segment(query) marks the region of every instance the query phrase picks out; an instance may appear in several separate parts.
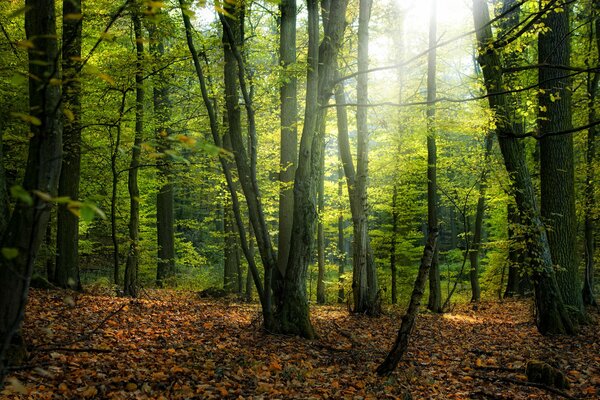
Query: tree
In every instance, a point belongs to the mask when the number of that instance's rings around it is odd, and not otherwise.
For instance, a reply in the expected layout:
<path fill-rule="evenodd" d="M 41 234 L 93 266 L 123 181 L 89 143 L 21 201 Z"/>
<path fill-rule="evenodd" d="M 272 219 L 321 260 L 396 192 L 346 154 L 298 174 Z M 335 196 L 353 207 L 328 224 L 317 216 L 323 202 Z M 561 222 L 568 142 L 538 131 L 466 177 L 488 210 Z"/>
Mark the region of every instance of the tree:
<path fill-rule="evenodd" d="M 428 54 L 427 87 L 427 161 L 427 175 L 428 183 L 427 188 L 428 220 L 428 232 L 438 231 L 438 206 L 437 183 L 437 159 L 435 117 L 436 81 L 436 62 L 437 54 L 436 50 L 437 36 L 437 7 L 436 0 L 431 0 L 431 9 L 429 31 L 429 44 L 430 50 Z M 438 251 L 436 248 L 429 271 L 429 296 L 427 308 L 434 312 L 442 312 L 440 274 L 438 262 Z"/>
<path fill-rule="evenodd" d="M 589 305 L 597 305 L 594 293 L 594 264 L 595 242 L 594 237 L 595 223 L 593 215 L 596 203 L 594 193 L 594 167 L 596 147 L 595 139 L 597 134 L 597 126 L 589 128 L 587 134 L 586 165 L 585 200 L 584 240 L 585 254 L 585 267 L 582 297 L 584 304 Z M 592 123 L 597 120 L 596 103 L 600 73 L 595 72 L 593 73 L 588 73 L 587 81 L 588 107 L 588 123 Z M 592 3 L 592 15 L 595 17 L 591 19 L 589 40 L 591 49 L 592 48 L 594 40 L 597 54 L 596 60 L 600 60 L 600 1 L 594 0 Z"/>
<path fill-rule="evenodd" d="M 144 120 L 144 100 L 145 96 L 144 83 L 144 40 L 140 15 L 138 10 L 132 10 L 132 21 L 134 26 L 134 30 L 136 51 L 136 62 L 135 81 L 136 85 L 135 124 L 135 134 L 128 174 L 128 187 L 130 203 L 129 237 L 130 243 L 126 261 L 123 286 L 125 295 L 133 297 L 137 297 L 139 284 L 138 279 L 139 257 L 139 227 L 140 221 L 138 176 L 141 152 L 141 146 L 143 138 Z"/>
<path fill-rule="evenodd" d="M 562 300 L 555 275 L 546 232 L 541 220 L 530 175 L 525 161 L 524 150 L 519 140 L 518 124 L 513 124 L 511 117 L 511 106 L 506 94 L 501 92 L 504 88 L 501 59 L 493 40 L 488 8 L 485 0 L 473 0 L 473 14 L 478 44 L 478 61 L 482 69 L 490 107 L 496 115 L 496 133 L 506 168 L 511 180 L 513 194 L 524 224 L 527 228 L 527 243 L 535 288 L 536 318 L 537 329 L 543 334 L 558 333 L 573 333 L 575 329 Z"/>
<path fill-rule="evenodd" d="M 577 319 L 583 319 L 584 310 L 578 274 L 578 266 L 576 254 L 576 225 L 573 144 L 573 136 L 569 134 L 542 137 L 540 143 L 541 215 L 548 227 L 547 232 L 553 262 L 560 267 L 556 274 L 563 301 L 572 308 Z M 541 67 L 538 71 L 539 89 L 538 99 L 539 103 L 538 126 L 540 134 L 565 131 L 572 128 L 570 79 L 563 77 L 565 72 L 551 65 L 570 66 L 570 29 L 569 20 L 570 6 L 568 2 L 558 1 L 546 16 L 544 22 L 547 29 L 539 33 L 538 41 L 538 62 Z"/>
<path fill-rule="evenodd" d="M 45 233 L 51 209 L 48 196 L 56 196 L 61 166 L 62 146 L 62 125 L 60 119 L 60 86 L 50 84 L 50 79 L 56 79 L 58 75 L 58 49 L 56 31 L 55 4 L 50 0 L 26 0 L 25 28 L 27 37 L 33 45 L 28 49 L 29 61 L 29 114 L 22 117 L 30 124 L 31 138 L 29 142 L 29 154 L 19 202 L 14 209 L 8 226 L 2 237 L 2 253 L 0 257 L 0 382 L 3 382 L 7 372 L 8 353 L 13 337 L 19 330 L 23 319 L 34 262 Z"/>
<path fill-rule="evenodd" d="M 158 259 L 156 281 L 158 286 L 162 287 L 164 280 L 169 278 L 175 273 L 174 222 L 174 201 L 172 164 L 170 160 L 171 152 L 169 141 L 172 131 L 170 127 L 171 123 L 171 111 L 170 88 L 165 70 L 162 66 L 155 66 L 159 70 L 155 77 L 153 91 L 153 98 L 156 139 L 158 143 L 157 149 L 162 155 L 158 163 L 160 185 L 156 200 L 156 216 L 158 251 L 157 257 Z M 160 26 L 154 22 L 150 22 L 149 28 L 151 41 L 150 52 L 158 63 L 165 63 L 165 38 Z M 164 15 L 159 13 L 153 17 L 158 19 Z"/>

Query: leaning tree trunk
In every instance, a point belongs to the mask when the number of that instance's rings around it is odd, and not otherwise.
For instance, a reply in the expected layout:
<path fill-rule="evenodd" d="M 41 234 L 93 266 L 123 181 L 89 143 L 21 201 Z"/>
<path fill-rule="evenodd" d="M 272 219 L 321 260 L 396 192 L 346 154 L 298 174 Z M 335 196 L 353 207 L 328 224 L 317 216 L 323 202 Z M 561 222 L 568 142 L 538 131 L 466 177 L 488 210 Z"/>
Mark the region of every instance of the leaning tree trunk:
<path fill-rule="evenodd" d="M 478 61 L 482 68 L 486 90 L 490 95 L 488 99 L 490 107 L 496 114 L 496 132 L 506 168 L 511 180 L 511 184 L 517 206 L 523 219 L 523 224 L 528 228 L 526 241 L 530 256 L 535 286 L 536 322 L 537 327 L 541 334 L 562 333 L 574 333 L 575 329 L 562 300 L 555 274 L 546 232 L 541 220 L 530 175 L 526 163 L 524 151 L 519 139 L 518 124 L 511 123 L 512 110 L 506 94 L 497 92 L 505 90 L 502 74 L 501 61 L 498 51 L 494 48 L 488 8 L 485 0 L 473 0 L 473 14 L 479 49 Z"/>
<path fill-rule="evenodd" d="M 29 195 L 24 195 L 16 205 L 1 241 L 3 250 L 0 256 L 0 387 L 3 383 L 7 372 L 8 353 L 14 335 L 19 331 L 24 315 L 30 281 L 35 259 L 44 236 L 50 213 L 51 205 L 38 195 L 32 194 L 33 190 L 56 196 L 61 166 L 62 150 L 62 128 L 59 116 L 60 108 L 60 91 L 58 86 L 50 84 L 50 79 L 57 79 L 58 65 L 57 67 L 58 53 L 54 0 L 26 0 L 25 25 L 26 35 L 33 45 L 28 51 L 29 57 L 29 116 L 25 116 L 30 125 L 31 136 L 23 186 Z"/>
<path fill-rule="evenodd" d="M 436 230 L 431 230 L 428 235 L 417 277 L 415 281 L 408 309 L 402 320 L 401 326 L 398 332 L 397 338 L 392 348 L 383 363 L 378 367 L 376 371 L 378 375 L 383 376 L 391 374 L 395 369 L 408 347 L 409 338 L 414 326 L 427 280 L 428 273 L 432 263 L 435 251 L 438 233 Z"/>
<path fill-rule="evenodd" d="M 548 227 L 547 233 L 553 262 L 559 266 L 556 275 L 563 300 L 578 320 L 583 321 L 585 313 L 579 279 L 576 252 L 576 225 L 573 138 L 571 134 L 543 137 L 540 142 L 541 215 Z M 539 90 L 538 99 L 539 103 L 538 126 L 540 134 L 564 131 L 572 128 L 570 79 L 564 77 L 564 70 L 556 68 L 543 66 L 538 71 Z M 548 30 L 540 32 L 538 40 L 538 64 L 563 66 L 570 66 L 570 32 L 569 19 L 570 7 L 567 2 L 559 1 L 556 5 L 564 8 L 559 13 L 553 10 L 547 13 L 544 23 Z"/>
<path fill-rule="evenodd" d="M 79 196 L 81 139 L 81 83 L 78 73 L 78 67 L 81 59 L 82 25 L 81 0 L 63 0 L 63 8 L 62 59 L 63 75 L 62 82 L 64 115 L 63 142 L 63 157 L 58 192 L 59 197 L 65 196 L 77 201 Z M 79 240 L 78 227 L 79 221 L 77 216 L 69 210 L 67 203 L 59 205 L 57 212 L 56 263 L 55 274 L 52 280 L 57 286 L 81 290 L 79 267 L 78 240 Z"/>
<path fill-rule="evenodd" d="M 436 0 L 432 0 L 431 7 L 429 34 L 429 44 L 430 50 L 428 54 L 427 93 L 427 152 L 428 156 L 427 173 L 428 184 L 427 189 L 428 219 L 428 232 L 437 231 L 438 227 L 438 207 L 437 184 L 437 158 L 435 116 L 436 82 L 436 61 L 437 53 L 436 49 L 437 37 L 437 7 Z M 438 313 L 442 312 L 440 272 L 438 261 L 438 252 L 436 248 L 429 271 L 429 296 L 427 308 L 432 311 Z"/>
<path fill-rule="evenodd" d="M 139 225 L 140 221 L 139 208 L 139 196 L 138 177 L 139 165 L 143 135 L 144 101 L 145 92 L 144 89 L 144 71 L 143 67 L 144 55 L 143 37 L 141 20 L 138 12 L 134 11 L 132 14 L 132 18 L 134 29 L 136 48 L 136 71 L 135 75 L 136 87 L 136 94 L 135 135 L 128 175 L 128 188 L 130 200 L 130 207 L 129 234 L 130 246 L 127 256 L 124 277 L 124 295 L 132 297 L 137 297 L 139 287 L 138 278 L 139 254 Z"/>

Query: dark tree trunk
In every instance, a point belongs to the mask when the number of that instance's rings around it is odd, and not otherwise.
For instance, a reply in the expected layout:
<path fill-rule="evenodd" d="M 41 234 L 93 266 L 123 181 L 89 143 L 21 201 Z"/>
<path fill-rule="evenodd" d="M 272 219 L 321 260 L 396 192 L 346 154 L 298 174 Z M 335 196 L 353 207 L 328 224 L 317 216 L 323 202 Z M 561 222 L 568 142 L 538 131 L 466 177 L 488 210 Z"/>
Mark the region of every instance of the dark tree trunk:
<path fill-rule="evenodd" d="M 588 129 L 587 135 L 586 166 L 585 200 L 584 235 L 585 261 L 584 279 L 582 293 L 582 299 L 584 304 L 589 305 L 597 305 L 596 298 L 594 292 L 594 268 L 595 241 L 594 239 L 595 223 L 593 214 L 596 204 L 594 193 L 594 178 L 595 180 L 594 168 L 596 148 L 595 139 L 598 130 L 596 126 Z M 588 122 L 591 123 L 597 120 L 597 115 L 595 106 L 600 78 L 600 72 L 588 73 Z M 600 19 L 598 18 L 600 13 L 600 1 L 592 0 L 592 17 L 590 27 L 590 48 L 593 48 L 595 42 L 597 55 L 596 60 L 600 60 Z"/>
<path fill-rule="evenodd" d="M 63 0 L 63 15 L 70 18 L 63 18 L 62 49 L 62 82 L 64 115 L 63 124 L 63 157 L 58 192 L 59 197 L 66 196 L 74 200 L 79 200 L 81 129 L 81 84 L 78 72 L 81 56 L 81 47 L 82 17 L 75 19 L 70 16 L 81 15 L 81 0 Z M 56 267 L 53 282 L 59 287 L 81 290 L 79 267 L 78 240 L 78 217 L 68 209 L 68 203 L 59 205 L 57 212 L 57 230 Z"/>
<path fill-rule="evenodd" d="M 518 211 L 514 203 L 509 202 L 507 206 L 508 242 L 509 242 L 508 257 L 509 268 L 506 289 L 504 293 L 504 298 L 512 297 L 515 295 L 525 296 L 531 290 L 529 279 L 524 268 L 525 258 L 524 239 L 521 222 Z"/>
<path fill-rule="evenodd" d="M 541 138 L 540 143 L 541 215 L 548 227 L 547 232 L 553 263 L 559 266 L 556 275 L 563 300 L 573 311 L 576 319 L 583 320 L 585 314 L 580 286 L 576 253 L 576 224 L 573 147 L 573 136 L 569 134 Z M 539 90 L 538 98 L 539 102 L 538 125 L 540 134 L 563 131 L 572 128 L 570 79 L 564 77 L 564 71 L 556 68 L 543 67 L 538 70 Z M 544 23 L 549 29 L 539 34 L 538 45 L 538 64 L 545 64 L 566 66 L 570 65 L 570 32 L 569 19 L 570 7 L 567 2 L 558 1 L 564 11 L 558 12 L 551 11 L 547 13 Z"/>
<path fill-rule="evenodd" d="M 117 210 L 118 188 L 119 173 L 118 168 L 118 157 L 120 153 L 120 149 L 122 130 L 122 121 L 125 114 L 127 91 L 121 91 L 121 100 L 119 108 L 119 117 L 116 124 L 116 134 L 114 138 L 110 134 L 111 146 L 111 170 L 112 182 L 110 207 L 111 207 L 110 219 L 111 231 L 111 238 L 113 250 L 112 254 L 113 260 L 113 280 L 115 285 L 119 285 L 120 275 L 120 248 L 117 227 Z"/>
<path fill-rule="evenodd" d="M 144 55 L 143 37 L 142 26 L 139 14 L 135 10 L 132 14 L 136 46 L 136 71 L 135 75 L 136 87 L 136 107 L 135 134 L 128 174 L 128 187 L 130 202 L 129 236 L 130 244 L 127 256 L 124 277 L 124 295 L 132 297 L 137 297 L 138 293 L 139 239 L 139 225 L 140 221 L 139 208 L 139 196 L 138 177 L 139 163 L 141 152 L 141 146 L 143 138 L 144 99 L 145 93 L 143 79 L 144 71 L 143 67 Z"/>
<path fill-rule="evenodd" d="M 10 214 L 10 208 L 7 183 L 5 171 L 4 167 L 2 133 L 0 133 L 0 236 L 1 238 L 8 225 Z"/>
<path fill-rule="evenodd" d="M 230 293 L 238 292 L 239 284 L 240 280 L 239 275 L 240 264 L 238 248 L 238 234 L 235 228 L 233 213 L 230 208 L 230 204 L 228 204 L 225 209 L 224 216 L 223 215 L 224 223 L 224 279 L 223 286 L 224 290 Z"/>
<path fill-rule="evenodd" d="M 29 114 L 36 123 L 29 126 L 31 135 L 28 158 L 22 187 L 30 193 L 36 190 L 56 196 L 62 157 L 62 128 L 59 116 L 60 108 L 60 91 L 58 86 L 49 84 L 50 79 L 58 78 L 58 52 L 54 1 L 46 0 L 26 0 L 25 24 L 26 36 L 35 46 L 29 50 Z M 20 202 L 16 205 L 1 241 L 3 249 L 14 249 L 14 257 L 0 256 L 0 387 L 4 381 L 7 371 L 7 358 L 13 336 L 20 328 L 24 315 L 30 281 L 36 256 L 43 240 L 50 213 L 51 205 L 33 193 L 31 204 Z"/>
<path fill-rule="evenodd" d="M 527 245 L 530 256 L 535 286 L 536 323 L 541 334 L 562 333 L 574 333 L 574 327 L 562 300 L 555 275 L 546 232 L 541 220 L 530 175 L 527 166 L 523 148 L 518 138 L 518 125 L 511 123 L 511 107 L 506 95 L 498 93 L 488 98 L 490 108 L 496 113 L 497 135 L 506 168 L 511 179 L 511 183 L 517 206 L 527 229 Z M 490 94 L 504 89 L 500 56 L 494 48 L 488 46 L 493 40 L 487 3 L 483 0 L 473 0 L 473 13 L 479 47 L 478 61 L 482 68 L 486 90 Z"/>
<path fill-rule="evenodd" d="M 428 232 L 437 231 L 438 227 L 438 207 L 437 184 L 437 158 L 435 116 L 436 82 L 436 62 L 437 54 L 436 50 L 437 36 L 437 7 L 436 0 L 432 0 L 431 7 L 429 34 L 429 45 L 431 49 L 428 54 L 427 93 L 427 151 L 428 155 L 427 174 L 428 183 L 427 192 L 428 216 Z M 438 262 L 438 251 L 436 248 L 429 271 L 429 296 L 427 308 L 432 311 L 438 313 L 442 313 L 440 272 Z"/>
<path fill-rule="evenodd" d="M 436 230 L 431 230 L 428 235 L 417 277 L 415 281 L 408 309 L 406 313 L 402 318 L 402 322 L 395 343 L 382 364 L 378 367 L 376 371 L 378 375 L 383 376 L 389 375 L 396 369 L 397 365 L 406 351 L 408 347 L 409 338 L 414 326 L 426 285 L 429 270 L 431 266 L 435 252 L 438 233 Z"/>
<path fill-rule="evenodd" d="M 167 74 L 163 68 L 157 74 L 154 83 L 153 93 L 154 117 L 156 124 L 156 139 L 158 143 L 157 149 L 162 155 L 158 163 L 158 172 L 160 183 L 156 201 L 156 215 L 158 250 L 157 259 L 157 271 L 156 280 L 157 286 L 162 287 L 165 280 L 173 276 L 175 272 L 174 222 L 174 198 L 172 165 L 169 159 L 170 144 L 168 139 L 171 134 L 171 102 Z M 151 24 L 150 29 L 151 42 L 150 51 L 153 57 L 159 62 L 165 62 L 165 56 L 164 33 L 159 31 L 159 27 Z"/>

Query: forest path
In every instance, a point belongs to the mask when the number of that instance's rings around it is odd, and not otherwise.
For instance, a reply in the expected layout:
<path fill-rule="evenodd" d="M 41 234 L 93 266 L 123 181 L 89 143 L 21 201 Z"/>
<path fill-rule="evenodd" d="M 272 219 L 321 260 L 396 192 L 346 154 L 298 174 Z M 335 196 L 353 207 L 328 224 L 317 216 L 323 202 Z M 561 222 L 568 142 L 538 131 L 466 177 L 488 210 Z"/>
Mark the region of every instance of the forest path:
<path fill-rule="evenodd" d="M 396 309 L 377 319 L 349 315 L 345 308 L 334 306 L 312 307 L 312 317 L 321 339 L 309 341 L 294 337 L 269 335 L 261 331 L 259 307 L 224 299 L 200 299 L 191 292 L 149 291 L 144 299 L 132 300 L 102 295 L 32 290 L 24 328 L 24 336 L 32 351 L 26 368 L 15 370 L 0 397 L 9 399 L 102 398 L 127 399 L 247 398 L 404 399 L 407 392 L 415 399 L 556 399 L 558 395 L 544 389 L 523 385 L 527 360 L 539 359 L 558 367 L 567 374 L 572 388 L 564 393 L 576 398 L 600 399 L 600 340 L 597 309 L 592 311 L 592 324 L 582 327 L 579 337 L 544 337 L 538 334 L 532 322 L 532 304 L 525 301 L 483 302 L 475 312 L 470 305 L 457 306 L 452 313 L 441 315 L 419 314 L 407 355 L 395 373 L 383 379 L 373 373 L 390 348 L 400 323 L 401 313 Z"/>

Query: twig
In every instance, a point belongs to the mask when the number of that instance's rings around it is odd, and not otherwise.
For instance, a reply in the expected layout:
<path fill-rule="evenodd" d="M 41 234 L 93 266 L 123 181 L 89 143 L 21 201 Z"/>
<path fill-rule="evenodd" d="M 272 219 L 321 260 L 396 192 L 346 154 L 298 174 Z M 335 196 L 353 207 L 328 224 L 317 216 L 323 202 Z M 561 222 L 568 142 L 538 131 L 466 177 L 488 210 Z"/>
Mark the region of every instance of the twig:
<path fill-rule="evenodd" d="M 100 353 L 109 353 L 113 351 L 111 349 L 91 348 L 79 348 L 57 347 L 48 347 L 50 348 L 39 349 L 39 351 L 45 351 L 43 352 L 54 351 L 75 352 L 79 352 Z"/>
<path fill-rule="evenodd" d="M 514 384 L 542 389 L 557 395 L 569 399 L 576 400 L 580 398 L 574 397 L 563 391 L 543 384 L 524 381 L 522 381 L 510 378 L 498 377 L 488 377 L 480 375 L 470 375 L 474 378 L 483 380 L 493 382 L 501 381 Z"/>

